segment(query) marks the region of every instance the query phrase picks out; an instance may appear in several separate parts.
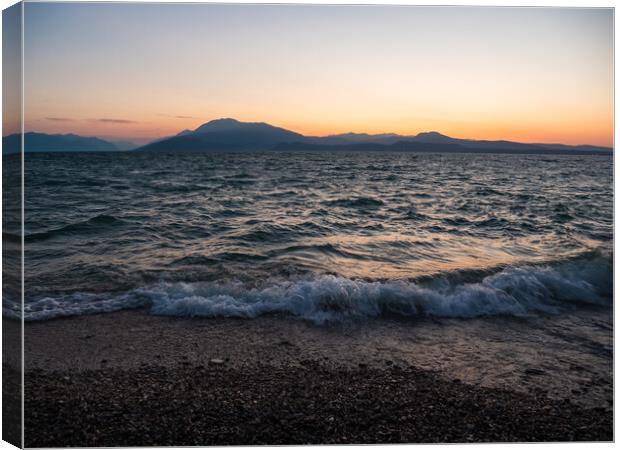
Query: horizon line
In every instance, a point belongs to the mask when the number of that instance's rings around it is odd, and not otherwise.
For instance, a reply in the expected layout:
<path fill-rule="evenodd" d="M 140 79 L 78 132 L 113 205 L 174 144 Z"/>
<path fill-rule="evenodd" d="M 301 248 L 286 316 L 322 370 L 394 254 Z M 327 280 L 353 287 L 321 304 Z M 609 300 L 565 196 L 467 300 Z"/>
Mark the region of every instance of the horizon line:
<path fill-rule="evenodd" d="M 374 133 L 355 131 L 350 130 L 338 133 L 316 134 L 305 134 L 293 129 L 263 121 L 244 121 L 229 117 L 219 117 L 202 123 L 193 129 L 184 128 L 173 134 L 169 134 L 156 137 L 139 138 L 127 136 L 118 136 L 87 134 L 79 134 L 72 131 L 56 132 L 52 133 L 48 132 L 32 130 L 6 134 L 2 136 L 4 138 L 13 135 L 20 134 L 35 133 L 51 135 L 73 135 L 82 137 L 95 138 L 106 140 L 124 140 L 133 142 L 135 140 L 145 142 L 147 144 L 157 140 L 172 138 L 177 136 L 180 132 L 188 130 L 193 131 L 201 126 L 214 121 L 223 120 L 232 120 L 242 124 L 263 124 L 293 132 L 305 137 L 318 138 L 335 137 L 350 134 L 373 136 L 384 135 L 392 135 L 404 138 L 413 138 L 423 134 L 428 134 L 435 133 L 448 138 L 453 139 L 472 141 L 501 142 L 508 142 L 531 145 L 562 145 L 574 147 L 587 146 L 614 149 L 615 145 L 599 145 L 588 143 L 581 143 L 577 144 L 560 142 L 544 142 L 512 140 L 504 138 L 497 139 L 466 137 L 456 137 L 436 130 L 419 131 L 415 134 L 402 134 L 390 131 L 383 131 Z"/>

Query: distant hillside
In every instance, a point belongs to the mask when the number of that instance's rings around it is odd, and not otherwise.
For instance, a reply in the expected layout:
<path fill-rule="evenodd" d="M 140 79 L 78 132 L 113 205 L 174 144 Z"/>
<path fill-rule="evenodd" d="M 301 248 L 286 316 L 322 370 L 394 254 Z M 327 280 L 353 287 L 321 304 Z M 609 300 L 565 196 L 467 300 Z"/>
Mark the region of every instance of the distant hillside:
<path fill-rule="evenodd" d="M 307 136 L 265 123 L 248 123 L 227 118 L 209 121 L 193 130 L 184 130 L 173 136 L 162 138 L 138 148 L 128 140 L 111 142 L 95 137 L 86 137 L 73 134 L 50 134 L 31 132 L 25 134 L 25 152 L 33 152 L 116 151 L 133 149 L 142 152 L 176 153 L 197 152 L 278 151 L 346 151 L 350 152 L 365 151 L 400 151 L 423 152 L 464 153 L 564 154 L 586 155 L 591 154 L 614 154 L 611 148 L 584 145 L 574 146 L 559 144 L 522 143 L 503 140 L 478 140 L 453 138 L 434 131 L 405 136 L 392 133 L 373 134 L 359 133 L 347 133 L 325 136 Z M 3 154 L 20 152 L 21 136 L 16 134 L 3 137 Z"/>
<path fill-rule="evenodd" d="M 533 149 L 536 153 L 543 152 L 548 149 L 572 152 L 578 151 L 587 153 L 592 151 L 597 152 L 601 151 L 606 152 L 612 151 L 610 148 L 582 145 L 574 146 L 559 144 L 522 143 L 504 140 L 478 140 L 454 138 L 435 132 L 423 132 L 413 137 L 412 140 L 431 144 L 457 144 L 466 148 L 484 150 L 513 150 L 519 152 L 531 153 Z"/>
<path fill-rule="evenodd" d="M 300 151 L 307 152 L 318 152 L 322 151 L 337 152 L 357 152 L 361 151 L 386 152 L 444 153 L 477 153 L 500 154 L 537 154 L 560 155 L 613 155 L 612 149 L 598 148 L 585 149 L 581 147 L 560 146 L 562 148 L 551 148 L 529 144 L 523 144 L 518 148 L 512 148 L 499 146 L 495 147 L 491 145 L 478 147 L 461 145 L 457 143 L 426 143 L 413 140 L 404 140 L 390 144 L 368 143 L 331 144 L 318 144 L 306 142 L 283 143 L 273 148 L 273 151 L 288 152 Z"/>
<path fill-rule="evenodd" d="M 108 142 L 114 145 L 117 149 L 118 150 L 124 151 L 128 150 L 132 150 L 138 147 L 134 142 L 126 140 L 118 140 L 114 139 L 116 140 L 108 140 Z"/>
<path fill-rule="evenodd" d="M 119 151 L 118 147 L 112 143 L 95 137 L 85 137 L 72 134 L 49 134 L 33 132 L 24 133 L 24 148 L 25 152 L 63 152 L 86 151 Z M 19 153 L 21 150 L 21 134 L 12 134 L 2 138 L 2 154 Z"/>
<path fill-rule="evenodd" d="M 392 144 L 404 139 L 406 137 L 392 133 L 374 134 L 360 133 L 350 133 L 331 135 L 320 137 L 306 137 L 306 142 L 309 142 L 317 144 L 330 145 L 337 145 L 357 143 L 369 143 Z"/>
<path fill-rule="evenodd" d="M 135 150 L 150 152 L 205 152 L 228 151 L 351 151 L 398 151 L 431 152 L 486 153 L 546 154 L 611 154 L 612 149 L 603 147 L 587 146 L 573 146 L 558 144 L 537 144 L 521 143 L 502 140 L 492 141 L 453 138 L 434 131 L 421 133 L 414 136 L 404 136 L 392 133 L 376 134 L 352 133 L 324 136 L 307 136 L 264 123 L 246 123 L 231 119 L 217 119 L 204 124 L 193 130 L 184 130 L 175 136 L 158 140 Z"/>
<path fill-rule="evenodd" d="M 282 142 L 295 142 L 305 140 L 304 135 L 263 123 L 246 123 L 237 121 L 233 119 L 217 119 L 204 124 L 192 131 L 186 130 L 173 137 L 148 144 L 138 149 L 138 151 L 169 152 L 224 151 L 269 150 Z"/>

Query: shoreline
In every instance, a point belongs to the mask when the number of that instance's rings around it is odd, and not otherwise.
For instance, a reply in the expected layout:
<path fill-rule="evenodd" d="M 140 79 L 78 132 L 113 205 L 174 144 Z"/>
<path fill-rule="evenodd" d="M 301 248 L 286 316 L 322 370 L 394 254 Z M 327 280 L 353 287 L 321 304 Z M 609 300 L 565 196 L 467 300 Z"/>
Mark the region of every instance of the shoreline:
<path fill-rule="evenodd" d="M 337 370 L 309 360 L 303 368 L 257 367 L 253 370 L 229 369 L 217 366 L 182 368 L 153 367 L 133 370 L 103 369 L 78 374 L 33 372 L 26 374 L 31 386 L 26 395 L 26 445 L 34 447 L 72 446 L 219 445 L 249 445 L 415 443 L 583 441 L 609 441 L 613 439 L 612 413 L 601 408 L 584 409 L 576 404 L 506 391 L 473 387 L 462 383 L 445 381 L 427 372 L 413 368 L 357 369 Z"/>
<path fill-rule="evenodd" d="M 613 407 L 611 358 L 604 346 L 587 348 L 575 339 L 555 336 L 559 330 L 571 327 L 572 316 L 541 318 L 530 321 L 512 318 L 449 320 L 376 320 L 319 326 L 303 321 L 269 315 L 255 319 L 199 319 L 153 316 L 144 309 L 26 323 L 26 446 L 91 445 L 178 445 L 332 443 L 612 440 Z M 608 312 L 601 311 L 595 321 L 612 320 Z M 595 368 L 584 365 L 588 358 L 598 363 Z M 543 337 L 547 346 L 535 345 Z M 5 319 L 5 328 L 15 324 Z"/>

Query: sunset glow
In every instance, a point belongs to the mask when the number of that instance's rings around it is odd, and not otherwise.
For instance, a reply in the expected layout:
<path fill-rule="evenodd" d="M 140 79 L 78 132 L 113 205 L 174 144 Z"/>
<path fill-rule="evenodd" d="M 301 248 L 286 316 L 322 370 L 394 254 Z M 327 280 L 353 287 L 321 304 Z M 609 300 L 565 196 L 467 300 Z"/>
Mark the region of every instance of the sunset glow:
<path fill-rule="evenodd" d="M 350 132 L 416 134 L 430 129 L 455 137 L 613 146 L 613 13 L 611 9 L 480 8 L 260 5 L 76 4 L 25 4 L 25 102 L 26 130 L 87 135 L 144 142 L 192 128 L 219 117 L 266 122 L 311 136 Z"/>

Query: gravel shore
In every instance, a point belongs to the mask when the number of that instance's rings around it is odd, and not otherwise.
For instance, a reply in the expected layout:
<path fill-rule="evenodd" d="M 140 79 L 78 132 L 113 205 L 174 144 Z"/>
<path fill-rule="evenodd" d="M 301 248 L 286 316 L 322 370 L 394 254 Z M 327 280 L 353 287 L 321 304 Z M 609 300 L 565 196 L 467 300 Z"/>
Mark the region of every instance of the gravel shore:
<path fill-rule="evenodd" d="M 612 413 L 602 408 L 583 409 L 573 404 L 499 390 L 474 388 L 457 381 L 449 382 L 414 368 L 387 367 L 383 369 L 334 370 L 308 360 L 302 368 L 257 367 L 252 370 L 226 369 L 225 364 L 205 367 L 177 368 L 152 367 L 139 370 L 98 370 L 72 374 L 35 371 L 28 374 L 29 388 L 26 393 L 26 445 L 34 447 L 79 446 L 210 445 L 366 443 L 483 442 L 612 440 Z"/>
<path fill-rule="evenodd" d="M 495 336 L 492 322 L 443 323 L 404 323 L 380 321 L 354 326 L 322 327 L 283 318 L 263 318 L 254 320 L 161 318 L 137 310 L 26 324 L 25 425 L 26 447 L 74 446 L 104 446 L 350 443 L 609 441 L 613 439 L 611 366 L 606 376 L 608 354 L 597 347 L 595 355 L 602 357 L 600 368 L 578 366 L 571 353 L 561 354 L 561 360 L 567 359 L 566 368 L 550 359 L 559 347 L 550 340 L 549 349 L 498 342 L 498 335 L 511 336 L 510 326 L 524 328 L 520 322 L 498 324 Z M 484 331 L 485 341 L 477 335 L 476 327 Z M 550 372 L 554 363 L 561 372 Z"/>

